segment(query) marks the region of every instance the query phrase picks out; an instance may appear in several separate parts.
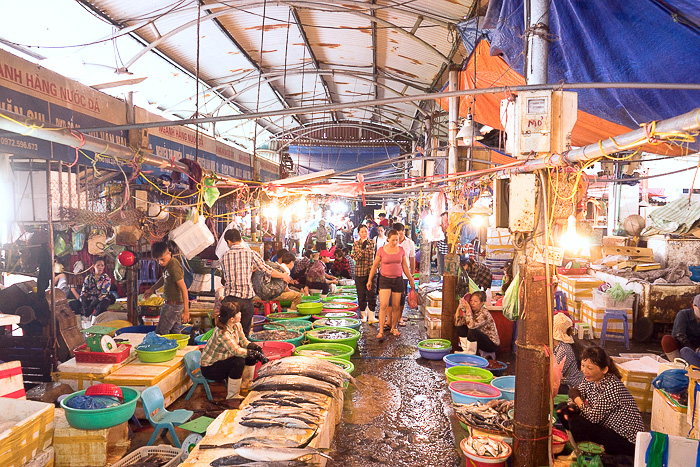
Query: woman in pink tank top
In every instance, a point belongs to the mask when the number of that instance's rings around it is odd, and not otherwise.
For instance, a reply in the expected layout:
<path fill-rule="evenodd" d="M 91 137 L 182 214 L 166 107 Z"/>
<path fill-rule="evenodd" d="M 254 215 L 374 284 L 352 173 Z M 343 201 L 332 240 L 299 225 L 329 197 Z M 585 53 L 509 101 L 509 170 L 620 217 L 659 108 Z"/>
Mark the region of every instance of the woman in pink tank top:
<path fill-rule="evenodd" d="M 391 332 L 395 336 L 401 335 L 396 327 L 401 316 L 400 300 L 403 289 L 403 281 L 402 272 L 411 277 L 404 251 L 398 244 L 398 232 L 392 228 L 387 234 L 387 241 L 385 245 L 378 249 L 368 277 L 367 286 L 369 290 L 371 286 L 373 277 L 381 264 L 381 270 L 379 281 L 379 298 L 380 302 L 379 319 L 379 330 L 376 338 L 383 339 L 384 323 L 389 311 Z M 415 287 L 413 281 L 409 279 L 409 287 Z M 391 301 L 391 308 L 388 307 Z"/>

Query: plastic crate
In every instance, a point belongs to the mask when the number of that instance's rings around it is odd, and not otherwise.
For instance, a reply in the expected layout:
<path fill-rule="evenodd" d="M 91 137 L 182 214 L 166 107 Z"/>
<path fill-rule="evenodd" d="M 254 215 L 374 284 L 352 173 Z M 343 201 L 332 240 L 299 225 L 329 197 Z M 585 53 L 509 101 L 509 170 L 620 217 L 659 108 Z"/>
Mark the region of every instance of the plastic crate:
<path fill-rule="evenodd" d="M 175 448 L 167 445 L 159 445 L 157 446 L 146 446 L 139 449 L 126 456 L 116 463 L 111 465 L 114 467 L 120 467 L 127 466 L 136 462 L 144 461 L 151 456 L 158 456 L 157 461 L 162 462 L 169 461 L 161 466 L 164 467 L 171 467 L 179 465 L 181 461 L 181 457 L 183 453 L 182 449 Z"/>
<path fill-rule="evenodd" d="M 117 352 L 95 352 L 87 350 L 87 345 L 83 344 L 74 350 L 75 358 L 77 363 L 88 363 L 111 364 L 121 363 L 123 361 L 127 359 L 130 354 L 131 345 L 127 344 L 118 344 Z"/>
<path fill-rule="evenodd" d="M 570 268 L 558 267 L 556 268 L 557 274 L 566 275 L 586 275 L 587 273 L 587 268 Z"/>

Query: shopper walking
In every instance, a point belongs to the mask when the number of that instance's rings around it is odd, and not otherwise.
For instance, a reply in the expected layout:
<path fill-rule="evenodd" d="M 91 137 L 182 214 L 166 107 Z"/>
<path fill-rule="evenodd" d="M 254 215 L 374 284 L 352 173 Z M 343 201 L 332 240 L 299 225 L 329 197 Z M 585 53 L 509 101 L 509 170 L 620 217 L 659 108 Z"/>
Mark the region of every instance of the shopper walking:
<path fill-rule="evenodd" d="M 358 296 L 358 302 L 361 313 L 362 321 L 372 324 L 378 322 L 375 317 L 376 304 L 375 285 L 367 288 L 368 279 L 375 253 L 375 246 L 374 241 L 368 238 L 368 228 L 364 225 L 360 225 L 358 229 L 359 240 L 354 243 L 351 255 L 356 262 L 354 279 Z"/>
<path fill-rule="evenodd" d="M 184 271 L 179 260 L 173 257 L 175 248 L 171 242 L 156 242 L 151 246 L 152 255 L 165 270 L 161 278 L 143 294 L 146 299 L 162 285 L 164 290 L 163 297 L 165 301 L 161 309 L 160 316 L 156 330 L 156 334 L 172 334 L 179 333 L 183 323 L 189 322 L 189 297 L 187 287 L 184 280 Z"/>
<path fill-rule="evenodd" d="M 401 315 L 401 310 L 399 306 L 402 292 L 405 287 L 402 275 L 402 271 L 407 277 L 411 277 L 403 248 L 399 246 L 399 233 L 393 229 L 388 232 L 386 245 L 378 250 L 371 268 L 366 286 L 369 291 L 372 287 L 372 281 L 377 270 L 381 266 L 381 273 L 379 279 L 379 294 L 380 306 L 379 319 L 380 323 L 377 338 L 383 338 L 384 324 L 388 312 L 390 312 L 390 332 L 395 336 L 401 335 L 397 328 Z M 415 288 L 414 283 L 411 279 L 410 284 Z"/>
<path fill-rule="evenodd" d="M 289 274 L 274 270 L 266 265 L 260 255 L 243 244 L 240 232 L 236 229 L 231 229 L 226 232 L 224 237 L 229 247 L 221 259 L 221 266 L 226 283 L 225 293 L 229 301 L 239 304 L 241 315 L 241 323 L 244 334 L 249 335 L 252 324 L 252 319 L 254 312 L 253 298 L 255 294 L 252 282 L 252 273 L 254 269 L 261 270 L 271 277 L 281 279 L 288 283 L 291 281 Z"/>
<path fill-rule="evenodd" d="M 399 309 L 403 314 L 409 281 L 413 284 L 413 276 L 415 269 L 415 262 L 416 250 L 415 243 L 410 238 L 405 235 L 405 226 L 399 222 L 393 223 L 393 229 L 397 231 L 398 235 L 398 245 L 403 249 L 408 267 L 409 272 L 403 274 L 403 281 L 404 287 L 400 299 Z M 400 314 L 401 319 L 398 324 L 400 326 L 405 326 L 405 322 Z"/>

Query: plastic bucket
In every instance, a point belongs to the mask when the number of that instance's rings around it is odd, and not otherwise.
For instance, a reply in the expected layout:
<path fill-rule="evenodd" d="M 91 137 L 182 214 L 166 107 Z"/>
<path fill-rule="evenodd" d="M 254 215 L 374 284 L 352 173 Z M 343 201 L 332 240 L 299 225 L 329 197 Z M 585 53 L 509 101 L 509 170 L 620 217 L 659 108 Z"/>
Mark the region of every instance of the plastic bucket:
<path fill-rule="evenodd" d="M 296 348 L 294 344 L 288 342 L 268 341 L 264 341 L 257 344 L 262 347 L 264 355 L 271 361 L 290 356 L 293 354 Z M 257 361 L 255 368 L 255 375 L 257 378 L 257 370 L 261 367 L 261 363 Z"/>
<path fill-rule="evenodd" d="M 500 390 L 502 394 L 501 398 L 507 400 L 514 400 L 515 390 L 515 376 L 509 375 L 511 376 L 504 376 L 498 377 L 492 380 L 491 383 L 492 386 Z"/>
<path fill-rule="evenodd" d="M 450 368 L 454 366 L 470 366 L 480 368 L 485 368 L 489 365 L 489 361 L 486 359 L 475 355 L 465 354 L 461 354 L 457 353 L 444 356 L 443 359 L 446 365 L 446 368 Z"/>
<path fill-rule="evenodd" d="M 449 388 L 452 396 L 453 402 L 457 404 L 471 404 L 477 402 L 485 403 L 491 400 L 501 398 L 501 391 L 491 385 L 470 381 L 456 381 L 449 384 Z"/>
<path fill-rule="evenodd" d="M 426 349 L 421 347 L 417 347 L 422 358 L 430 360 L 441 360 L 451 352 L 452 348 L 450 347 L 443 349 Z"/>
<path fill-rule="evenodd" d="M 332 358 L 340 358 L 350 362 L 350 358 L 354 352 L 354 350 L 350 345 L 335 343 L 317 343 L 315 344 L 310 344 L 298 346 L 294 352 L 294 355 L 309 356 L 325 359 Z"/>
<path fill-rule="evenodd" d="M 502 376 L 505 372 L 507 370 L 508 364 L 505 362 L 494 360 L 488 360 L 488 365 L 485 369 L 489 370 L 494 376 Z"/>
<path fill-rule="evenodd" d="M 479 368 L 466 366 L 454 366 L 445 370 L 445 374 L 447 378 L 448 384 L 457 381 L 471 381 L 489 384 L 493 379 L 493 375 L 487 370 Z"/>
<path fill-rule="evenodd" d="M 354 329 L 343 327 L 320 327 L 307 332 L 306 336 L 310 343 L 338 343 L 347 345 L 353 348 L 355 352 L 357 349 L 357 342 L 362 334 Z M 319 331 L 345 331 L 350 333 L 351 337 L 340 339 L 327 339 L 315 336 Z"/>
<path fill-rule="evenodd" d="M 254 315 L 253 318 L 253 323 L 252 328 L 253 332 L 257 332 L 263 330 L 263 325 L 267 320 L 266 316 L 260 315 Z"/>

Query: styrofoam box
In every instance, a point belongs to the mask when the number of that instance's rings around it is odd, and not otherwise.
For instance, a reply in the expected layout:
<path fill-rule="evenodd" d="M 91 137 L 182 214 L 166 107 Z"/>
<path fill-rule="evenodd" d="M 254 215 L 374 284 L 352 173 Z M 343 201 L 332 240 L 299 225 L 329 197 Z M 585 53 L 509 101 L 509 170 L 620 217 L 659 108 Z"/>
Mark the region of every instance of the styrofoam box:
<path fill-rule="evenodd" d="M 55 420 L 54 445 L 55 453 L 55 467 L 102 467 L 122 458 L 130 448 L 128 421 L 113 427 L 95 430 L 82 430 L 71 427 L 68 423 L 63 409 L 56 409 Z"/>
<path fill-rule="evenodd" d="M 507 228 L 495 228 L 489 227 L 487 230 L 487 239 L 486 244 L 493 245 L 508 245 L 512 244 L 511 238 L 511 234 Z"/>
<path fill-rule="evenodd" d="M 440 338 L 441 332 L 441 321 L 440 317 L 430 315 L 426 317 L 425 321 L 426 331 L 427 337 L 433 339 Z"/>
<path fill-rule="evenodd" d="M 596 288 L 597 289 L 593 289 L 593 303 L 600 308 L 613 309 L 618 309 L 632 308 L 634 304 L 635 295 L 634 293 L 621 302 L 616 302 L 607 292 L 602 292 Z"/>
<path fill-rule="evenodd" d="M 581 321 L 590 325 L 595 338 L 600 338 L 602 331 L 605 308 L 599 308 L 590 300 L 583 300 L 581 308 Z M 622 335 L 623 331 L 623 322 L 619 319 L 609 319 L 606 334 L 617 334 Z M 628 308 L 617 307 L 614 309 L 626 311 L 628 320 L 629 339 L 633 338 L 633 308 Z"/>
<path fill-rule="evenodd" d="M 206 248 L 215 242 L 214 236 L 205 224 L 202 222 L 195 223 L 190 220 L 188 220 L 175 229 L 170 233 L 169 238 L 175 242 L 183 254 L 188 260 L 191 259 Z M 203 220 L 203 216 L 199 219 Z"/>
<path fill-rule="evenodd" d="M 440 307 L 435 307 L 427 306 L 426 308 L 425 306 L 426 315 L 440 317 L 442 316 L 442 308 Z"/>
<path fill-rule="evenodd" d="M 687 439 L 683 437 L 669 435 L 668 440 L 668 467 L 686 467 L 690 465 L 694 465 L 697 454 L 699 442 L 693 439 Z M 651 433 L 645 432 L 638 432 L 635 445 L 634 467 L 647 467 L 646 456 L 647 451 L 652 439 Z"/>
<path fill-rule="evenodd" d="M 54 458 L 55 452 L 53 446 L 49 446 L 48 448 L 41 451 L 29 462 L 22 467 L 54 467 Z"/>
<path fill-rule="evenodd" d="M 671 435 L 687 437 L 690 428 L 687 419 L 687 409 L 676 409 L 659 390 L 654 388 L 653 393 L 651 423 L 651 430 Z"/>
<path fill-rule="evenodd" d="M 29 462 L 40 452 L 48 448 L 52 445 L 54 429 L 54 415 L 55 409 L 53 404 L 27 400 L 0 398 L 0 423 L 9 422 L 14 424 L 0 433 L 0 466 L 5 467 L 20 467 Z"/>

